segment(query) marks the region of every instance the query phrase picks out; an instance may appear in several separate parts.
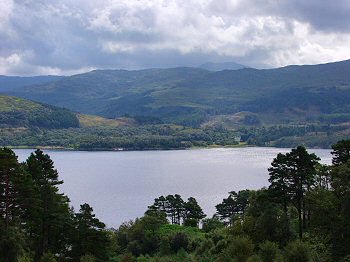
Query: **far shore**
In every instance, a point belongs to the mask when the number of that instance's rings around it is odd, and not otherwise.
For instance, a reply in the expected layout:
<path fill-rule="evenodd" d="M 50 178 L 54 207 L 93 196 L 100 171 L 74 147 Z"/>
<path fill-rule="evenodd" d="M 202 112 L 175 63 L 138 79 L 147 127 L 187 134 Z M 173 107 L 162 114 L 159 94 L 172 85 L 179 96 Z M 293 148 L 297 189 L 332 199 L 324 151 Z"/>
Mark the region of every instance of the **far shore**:
<path fill-rule="evenodd" d="M 178 148 L 148 148 L 138 149 L 116 148 L 97 148 L 85 149 L 69 147 L 55 146 L 3 146 L 8 147 L 12 149 L 34 149 L 32 150 L 39 149 L 45 150 L 62 151 L 76 151 L 97 152 L 101 151 L 110 152 L 115 152 L 138 151 L 159 151 L 182 150 L 188 150 L 209 149 L 232 148 L 245 148 L 250 147 L 263 148 L 267 147 L 274 148 L 292 148 L 290 147 L 286 147 L 264 146 L 250 145 L 246 143 L 242 142 L 234 145 L 217 145 L 201 146 L 197 146 Z M 329 149 L 331 148 L 310 147 L 306 148 L 313 149 Z"/>

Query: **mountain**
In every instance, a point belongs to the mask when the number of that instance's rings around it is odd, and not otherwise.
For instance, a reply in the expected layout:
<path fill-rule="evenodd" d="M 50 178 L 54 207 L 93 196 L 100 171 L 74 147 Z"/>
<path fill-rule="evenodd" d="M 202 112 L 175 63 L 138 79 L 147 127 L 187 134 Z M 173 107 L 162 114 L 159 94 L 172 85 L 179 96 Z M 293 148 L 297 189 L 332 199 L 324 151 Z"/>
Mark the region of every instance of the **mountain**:
<path fill-rule="evenodd" d="M 0 92 L 3 92 L 10 91 L 15 88 L 19 88 L 25 86 L 42 84 L 50 82 L 55 81 L 64 77 L 65 76 L 36 76 L 28 77 L 10 76 L 6 76 L 0 75 Z"/>
<path fill-rule="evenodd" d="M 250 68 L 212 72 L 204 69 L 190 68 L 152 69 L 134 71 L 120 70 L 97 70 L 86 73 L 63 78 L 53 82 L 17 88 L 8 93 L 33 100 L 66 108 L 82 113 L 98 115 L 110 118 L 114 118 L 126 115 L 137 116 L 152 116 L 166 122 L 172 122 L 191 125 L 198 125 L 217 115 L 230 115 L 245 111 L 250 112 L 259 118 L 253 121 L 250 116 L 247 122 L 267 124 L 294 121 L 307 121 L 324 117 L 330 121 L 334 118 L 347 118 L 350 113 L 350 60 L 340 62 L 316 65 L 290 66 L 280 68 L 259 70 Z"/>
<path fill-rule="evenodd" d="M 247 68 L 246 66 L 233 62 L 226 62 L 218 63 L 208 62 L 199 66 L 199 68 L 211 71 L 215 71 L 230 70 L 236 70 L 240 69 Z"/>
<path fill-rule="evenodd" d="M 28 127 L 33 128 L 33 127 L 50 129 L 53 128 L 60 128 L 79 127 L 79 121 L 76 114 L 66 109 L 60 108 L 31 101 L 20 98 L 9 96 L 0 95 L 0 128 L 17 128 L 22 127 L 26 128 Z"/>

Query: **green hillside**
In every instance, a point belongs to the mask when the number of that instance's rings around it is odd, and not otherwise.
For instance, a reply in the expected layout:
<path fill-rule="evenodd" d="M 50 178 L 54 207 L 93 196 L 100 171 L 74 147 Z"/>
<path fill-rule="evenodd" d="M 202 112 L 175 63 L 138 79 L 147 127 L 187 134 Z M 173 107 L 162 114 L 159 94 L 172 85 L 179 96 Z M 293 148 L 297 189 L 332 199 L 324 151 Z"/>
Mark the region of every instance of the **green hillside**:
<path fill-rule="evenodd" d="M 6 96 L 0 95 L 0 128 L 7 128 L 32 127 L 51 129 L 56 128 L 60 128 L 79 127 L 79 120 L 74 113 L 66 109 L 59 108 L 52 106 L 42 104 L 20 98 L 10 96 Z"/>
<path fill-rule="evenodd" d="M 18 96 L 66 108 L 86 114 L 92 114 L 112 118 L 128 115 L 135 116 L 151 116 L 159 118 L 168 123 L 179 123 L 187 125 L 198 125 L 209 120 L 210 116 L 234 114 L 238 112 L 245 111 L 256 113 L 259 120 L 266 124 L 273 123 L 283 123 L 290 118 L 303 121 L 309 117 L 317 119 L 326 114 L 349 114 L 350 84 L 350 60 L 341 62 L 308 66 L 290 66 L 281 68 L 260 70 L 248 68 L 237 70 L 227 70 L 216 72 L 193 68 L 152 69 L 135 71 L 117 70 L 99 70 L 60 79 L 56 81 L 40 85 L 19 88 L 10 92 Z"/>

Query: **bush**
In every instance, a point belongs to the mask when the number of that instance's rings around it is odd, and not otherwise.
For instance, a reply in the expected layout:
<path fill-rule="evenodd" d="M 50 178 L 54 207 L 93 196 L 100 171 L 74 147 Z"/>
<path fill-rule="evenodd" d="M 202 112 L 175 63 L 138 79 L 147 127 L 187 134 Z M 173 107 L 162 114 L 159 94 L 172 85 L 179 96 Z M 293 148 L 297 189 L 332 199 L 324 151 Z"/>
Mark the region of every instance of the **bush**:
<path fill-rule="evenodd" d="M 298 240 L 288 244 L 285 249 L 285 258 L 286 262 L 307 262 L 312 261 L 310 248 L 308 244 L 299 240 Z"/>
<path fill-rule="evenodd" d="M 165 255 L 169 255 L 171 252 L 170 241 L 168 237 L 163 237 L 161 240 L 160 244 L 159 251 L 162 256 Z"/>
<path fill-rule="evenodd" d="M 265 242 L 259 245 L 260 250 L 259 252 L 260 256 L 264 262 L 272 262 L 276 261 L 276 257 L 279 251 L 278 245 L 276 243 L 269 241 L 265 241 Z"/>
<path fill-rule="evenodd" d="M 172 238 L 170 244 L 172 252 L 173 250 L 175 253 L 178 252 L 182 247 L 182 249 L 187 250 L 189 242 L 188 238 L 186 234 L 179 232 L 181 233 L 176 233 Z"/>
<path fill-rule="evenodd" d="M 10 227 L 6 228 L 4 224 L 3 225 L 2 220 L 0 220 L 0 258 L 4 260 L 5 261 L 11 262 L 15 262 L 19 256 L 23 254 L 24 246 L 25 246 L 24 237 L 20 231 L 20 230 L 14 227 Z"/>
<path fill-rule="evenodd" d="M 31 255 L 27 254 L 23 255 L 18 258 L 18 262 L 34 262 L 34 261 Z"/>
<path fill-rule="evenodd" d="M 80 258 L 80 262 L 95 262 L 96 260 L 94 256 L 90 255 L 86 254 L 88 255 L 85 255 Z"/>
<path fill-rule="evenodd" d="M 196 254 L 200 256 L 204 254 L 209 253 L 209 252 L 214 246 L 214 244 L 212 240 L 211 239 L 207 239 L 203 241 L 202 241 L 201 245 L 196 249 Z"/>
<path fill-rule="evenodd" d="M 41 257 L 40 262 L 57 262 L 56 257 L 51 253 L 46 253 Z"/>
<path fill-rule="evenodd" d="M 198 227 L 198 221 L 195 219 L 188 218 L 188 220 L 187 218 L 184 222 L 184 226 L 193 227 Z"/>
<path fill-rule="evenodd" d="M 261 259 L 260 256 L 256 255 L 252 255 L 254 256 L 250 256 L 247 260 L 247 262 L 263 262 L 265 261 Z"/>
<path fill-rule="evenodd" d="M 224 226 L 224 225 L 219 219 L 215 218 L 207 218 L 202 220 L 202 230 L 207 233 L 214 230 L 218 228 L 223 228 Z"/>
<path fill-rule="evenodd" d="M 233 258 L 238 262 L 246 262 L 251 255 L 253 254 L 254 246 L 252 242 L 249 238 L 245 237 L 235 237 L 223 253 L 225 262 L 226 261 L 232 261 L 232 257 Z"/>

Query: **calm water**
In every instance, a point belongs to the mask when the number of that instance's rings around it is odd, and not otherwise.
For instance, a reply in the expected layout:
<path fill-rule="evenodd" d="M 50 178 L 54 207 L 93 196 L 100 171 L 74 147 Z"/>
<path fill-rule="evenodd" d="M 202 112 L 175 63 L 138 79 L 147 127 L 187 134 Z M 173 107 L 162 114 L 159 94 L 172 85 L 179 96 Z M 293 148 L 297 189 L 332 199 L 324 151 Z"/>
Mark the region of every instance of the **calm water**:
<path fill-rule="evenodd" d="M 267 185 L 268 174 L 267 169 L 278 152 L 286 153 L 289 149 L 263 148 L 236 148 L 234 149 L 207 149 L 172 151 L 92 152 L 70 151 L 56 151 L 46 150 L 53 160 L 59 172 L 60 178 L 64 180 L 61 190 L 70 197 L 73 206 L 79 210 L 79 205 L 86 202 L 93 206 L 96 215 L 110 227 L 117 227 L 123 222 L 143 215 L 149 205 L 153 203 L 154 198 L 163 195 L 179 193 L 184 199 L 192 196 L 196 198 L 206 213 L 211 216 L 215 211 L 215 205 L 221 202 L 230 190 L 257 189 Z M 316 153 L 322 159 L 322 163 L 331 163 L 330 150 L 316 149 L 308 151 Z M 24 161 L 33 150 L 15 150 L 19 157 L 19 161 Z"/>

